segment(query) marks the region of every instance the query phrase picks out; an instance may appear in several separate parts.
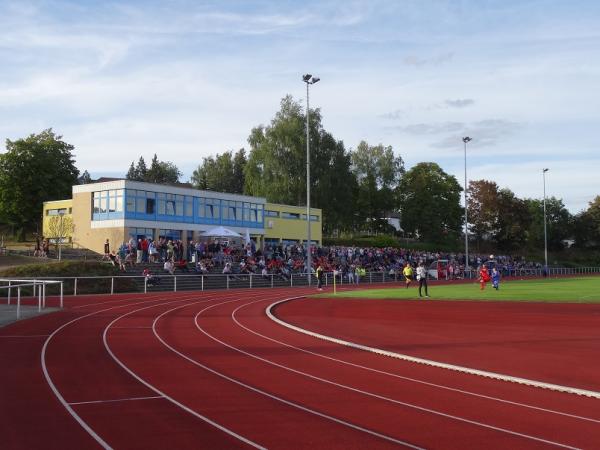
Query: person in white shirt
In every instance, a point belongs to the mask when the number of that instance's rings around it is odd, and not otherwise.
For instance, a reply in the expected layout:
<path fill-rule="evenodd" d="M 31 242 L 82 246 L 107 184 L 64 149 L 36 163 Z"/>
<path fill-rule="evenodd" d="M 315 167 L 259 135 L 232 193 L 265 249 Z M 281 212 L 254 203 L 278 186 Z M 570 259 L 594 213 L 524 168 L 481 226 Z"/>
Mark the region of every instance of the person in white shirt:
<path fill-rule="evenodd" d="M 171 259 L 167 259 L 164 264 L 164 270 L 168 272 L 172 275 L 174 275 L 174 264 L 172 260 Z"/>
<path fill-rule="evenodd" d="M 419 296 L 422 297 L 422 289 L 424 286 L 425 290 L 425 298 L 429 298 L 428 292 L 427 277 L 427 272 L 424 266 L 423 262 L 420 262 L 417 268 L 417 279 L 419 282 Z"/>

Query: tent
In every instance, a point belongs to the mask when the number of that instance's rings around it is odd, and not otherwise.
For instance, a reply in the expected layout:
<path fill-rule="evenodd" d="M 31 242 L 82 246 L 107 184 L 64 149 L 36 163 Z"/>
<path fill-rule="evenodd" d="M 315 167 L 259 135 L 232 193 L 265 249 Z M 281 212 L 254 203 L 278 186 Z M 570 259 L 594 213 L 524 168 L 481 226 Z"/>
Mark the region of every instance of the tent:
<path fill-rule="evenodd" d="M 240 238 L 243 236 L 238 233 L 222 226 L 219 226 L 208 230 L 202 233 L 203 236 L 212 237 L 229 237 Z"/>

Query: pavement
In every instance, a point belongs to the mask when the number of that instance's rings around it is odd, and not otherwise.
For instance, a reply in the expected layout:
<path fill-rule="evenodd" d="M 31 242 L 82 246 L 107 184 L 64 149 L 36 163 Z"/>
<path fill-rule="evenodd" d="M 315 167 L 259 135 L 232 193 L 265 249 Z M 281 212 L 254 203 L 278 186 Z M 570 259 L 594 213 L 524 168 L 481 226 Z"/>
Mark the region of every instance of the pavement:
<path fill-rule="evenodd" d="M 0 327 L 3 327 L 17 321 L 17 308 L 16 304 L 7 305 L 5 304 L 0 304 Z M 38 312 L 38 306 L 25 306 L 21 305 L 20 312 L 20 320 L 26 319 L 61 310 L 58 308 L 47 307 Z"/>

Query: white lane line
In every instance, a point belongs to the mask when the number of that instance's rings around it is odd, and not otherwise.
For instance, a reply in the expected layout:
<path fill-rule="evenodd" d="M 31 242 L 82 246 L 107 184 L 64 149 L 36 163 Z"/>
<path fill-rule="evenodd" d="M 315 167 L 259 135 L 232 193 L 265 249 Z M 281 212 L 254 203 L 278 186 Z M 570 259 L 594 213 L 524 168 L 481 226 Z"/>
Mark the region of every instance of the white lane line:
<path fill-rule="evenodd" d="M 95 404 L 112 403 L 116 402 L 131 401 L 143 400 L 156 399 L 163 399 L 163 396 L 147 396 L 145 397 L 136 397 L 116 399 L 104 400 L 89 401 L 75 402 L 69 402 L 69 405 L 76 405 Z"/>
<path fill-rule="evenodd" d="M 163 340 L 156 330 L 156 324 L 160 318 L 169 313 L 184 307 L 177 307 L 165 312 L 156 318 L 153 324 L 154 333 L 158 340 L 166 347 L 182 358 L 199 367 L 222 378 L 259 394 L 314 415 L 371 435 L 410 448 L 418 450 L 425 450 L 412 444 L 391 437 L 359 426 L 308 408 L 293 402 L 284 399 L 230 377 L 207 366 L 178 351 Z M 202 328 L 197 324 L 197 317 L 203 312 L 211 308 L 211 306 L 200 311 L 196 316 L 194 321 L 199 330 L 206 334 Z M 236 301 L 244 299 L 238 299 L 220 303 L 219 305 Z"/>
<path fill-rule="evenodd" d="M 151 329 L 151 327 L 149 326 L 114 326 L 116 327 L 112 327 L 112 329 Z"/>
<path fill-rule="evenodd" d="M 223 432 L 255 448 L 262 450 L 267 449 L 241 435 L 240 435 L 220 424 L 184 405 L 142 378 L 125 365 L 113 352 L 108 344 L 107 335 L 113 324 L 125 317 L 131 314 L 154 307 L 163 305 L 152 305 L 132 311 L 116 318 L 111 323 L 107 325 L 103 333 L 103 340 L 105 348 L 111 357 L 127 372 L 138 381 L 167 400 L 194 416 L 209 424 Z M 192 303 L 201 303 L 210 301 L 211 299 L 198 301 Z M 178 307 L 182 308 L 189 305 L 189 304 Z M 176 302 L 170 302 L 165 304 L 171 304 Z M 154 330 L 154 322 L 152 327 Z"/>
<path fill-rule="evenodd" d="M 48 346 L 52 339 L 62 330 L 68 326 L 78 321 L 104 312 L 129 306 L 134 306 L 138 304 L 148 303 L 147 298 L 144 301 L 116 306 L 93 312 L 76 318 L 64 324 L 56 329 L 45 341 L 40 355 L 42 368 L 46 381 L 54 394 L 63 406 L 69 413 L 89 435 L 105 449 L 113 449 L 82 419 L 66 401 L 54 383 L 47 368 L 46 361 L 46 354 Z"/>
<path fill-rule="evenodd" d="M 313 332 L 291 324 L 276 317 L 272 312 L 272 308 L 280 304 L 291 300 L 305 298 L 304 296 L 298 296 L 278 301 L 268 306 L 265 312 L 270 319 L 283 326 L 298 332 L 320 339 L 361 350 L 377 354 L 407 361 L 431 366 L 494 379 L 504 381 L 571 394 L 575 394 L 600 399 L 600 392 L 548 383 L 507 375 L 476 369 L 415 357 L 409 355 L 392 352 L 347 341 Z"/>
<path fill-rule="evenodd" d="M 232 312 L 232 318 L 236 324 L 247 331 L 265 339 L 298 351 L 353 367 L 407 381 L 458 393 L 475 397 L 539 411 L 558 415 L 575 419 L 597 423 L 600 423 L 600 420 L 535 406 L 486 395 L 438 384 L 393 373 L 354 363 L 318 353 L 286 343 L 262 334 L 243 325 L 236 317 L 237 311 L 250 305 L 269 300 L 260 300 L 242 305 Z"/>
<path fill-rule="evenodd" d="M 578 448 L 522 433 L 457 416 L 445 413 L 432 409 L 394 399 L 339 383 L 326 379 L 282 365 L 248 352 L 226 343 L 211 335 L 199 326 L 197 320 L 198 316 L 204 311 L 223 304 L 208 307 L 198 313 L 195 318 L 196 326 L 206 335 L 217 342 L 231 349 L 247 356 L 302 376 L 346 390 L 402 406 L 412 409 L 465 423 L 492 430 L 559 447 L 570 449 L 576 449 Z"/>

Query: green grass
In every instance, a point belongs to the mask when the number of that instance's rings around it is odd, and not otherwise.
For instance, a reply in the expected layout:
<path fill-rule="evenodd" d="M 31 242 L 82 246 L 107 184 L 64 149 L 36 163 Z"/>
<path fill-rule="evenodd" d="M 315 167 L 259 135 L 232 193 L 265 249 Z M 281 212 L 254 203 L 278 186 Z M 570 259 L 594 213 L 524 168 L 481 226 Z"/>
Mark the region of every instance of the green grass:
<path fill-rule="evenodd" d="M 463 284 L 437 285 L 433 283 L 429 283 L 429 294 L 431 299 L 442 300 L 529 301 L 583 303 L 600 303 L 600 277 L 583 277 L 579 278 L 549 279 L 543 280 L 521 280 L 501 282 L 499 291 L 495 291 L 489 282 L 485 290 L 481 291 L 478 284 L 473 283 Z M 418 298 L 418 285 L 414 282 L 408 289 L 404 288 L 369 289 L 347 292 L 338 292 L 336 296 L 341 297 L 347 297 L 377 299 L 411 299 Z M 334 294 L 321 294 L 330 297 Z"/>

